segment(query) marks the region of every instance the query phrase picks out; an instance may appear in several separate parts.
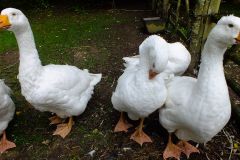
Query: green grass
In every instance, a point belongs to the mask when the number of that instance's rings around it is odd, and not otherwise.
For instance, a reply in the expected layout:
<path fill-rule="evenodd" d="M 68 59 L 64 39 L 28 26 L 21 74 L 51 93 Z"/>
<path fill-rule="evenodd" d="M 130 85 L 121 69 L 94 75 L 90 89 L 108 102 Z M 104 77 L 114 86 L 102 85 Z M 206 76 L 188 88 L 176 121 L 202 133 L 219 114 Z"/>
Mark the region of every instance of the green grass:
<path fill-rule="evenodd" d="M 79 12 L 67 13 L 63 14 L 54 12 L 50 10 L 45 10 L 40 12 L 36 13 L 38 11 L 33 11 L 26 14 L 29 19 L 33 32 L 35 39 L 36 45 L 40 55 L 43 64 L 53 63 L 57 63 L 66 64 L 72 63 L 73 57 L 71 54 L 71 48 L 80 47 L 84 41 L 91 40 L 100 41 L 104 36 L 105 28 L 112 24 L 119 23 L 110 12 L 103 12 L 99 11 L 91 12 Z M 10 50 L 17 50 L 17 44 L 13 33 L 6 31 L 0 32 L 0 44 L 1 42 L 0 50 L 0 54 L 6 52 Z M 91 63 L 90 61 L 86 63 Z"/>
<path fill-rule="evenodd" d="M 0 36 L 0 53 L 3 53 L 8 51 L 9 50 L 16 50 L 17 48 L 16 40 L 14 34 L 12 32 L 6 31 L 1 31 Z"/>
<path fill-rule="evenodd" d="M 75 65 L 81 68 L 86 68 L 91 71 L 103 66 L 107 63 L 108 57 L 111 53 L 111 49 L 107 48 L 111 39 L 109 39 L 110 29 L 113 25 L 123 23 L 128 23 L 126 17 L 117 12 L 101 11 L 84 11 L 71 12 L 47 10 L 37 10 L 35 11 L 30 11 L 25 13 L 29 20 L 34 36 L 37 48 L 39 52 L 40 58 L 43 64 L 47 64 L 51 63 L 58 64 L 66 64 Z M 55 143 L 54 137 L 52 137 L 53 128 L 48 129 L 48 119 L 49 115 L 45 113 L 41 113 L 32 109 L 30 109 L 23 96 L 21 96 L 20 87 L 16 76 L 18 72 L 18 64 L 15 65 L 8 69 L 2 70 L 6 67 L 4 61 L 0 65 L 0 70 L 1 78 L 6 79 L 7 84 L 12 88 L 14 95 L 13 99 L 16 105 L 16 111 L 20 111 L 22 113 L 15 117 L 8 129 L 9 133 L 12 133 L 10 138 L 14 140 L 20 150 L 25 147 L 29 147 L 29 145 L 38 146 L 35 148 L 43 148 L 44 152 L 30 148 L 31 152 L 28 156 L 37 158 L 39 157 L 46 157 L 46 154 L 50 154 L 46 146 L 42 142 L 47 139 L 51 139 L 51 143 Z M 97 130 L 89 131 L 85 125 L 75 126 L 72 132 L 72 136 L 81 138 L 76 143 L 84 146 L 94 142 L 100 146 L 107 144 L 101 132 Z M 0 54 L 10 51 L 18 51 L 18 46 L 14 34 L 8 31 L 0 31 Z M 72 159 L 79 157 L 79 151 L 83 155 L 87 152 L 85 148 L 77 150 L 78 152 L 69 153 Z M 80 57 L 75 63 L 74 56 L 77 52 L 84 53 L 84 58 Z M 6 65 L 10 65 L 15 62 L 7 62 Z M 41 130 L 35 130 L 36 126 Z M 112 39 L 117 38 L 112 35 Z M 15 154 L 18 154 L 18 148 Z M 28 122 L 32 120 L 32 124 Z"/>
<path fill-rule="evenodd" d="M 36 45 L 39 52 L 40 58 L 43 64 L 55 63 L 56 64 L 66 64 L 75 65 L 81 68 L 86 68 L 95 73 L 99 73 L 108 63 L 109 57 L 113 49 L 115 49 L 111 43 L 112 41 L 116 44 L 116 30 L 111 30 L 112 26 L 130 22 L 133 19 L 126 17 L 126 14 L 122 14 L 117 11 L 112 12 L 108 11 L 81 11 L 71 12 L 47 10 L 38 10 L 34 11 L 29 11 L 25 13 L 29 19 L 35 39 Z M 61 153 L 66 155 L 65 159 L 79 159 L 79 157 L 83 156 L 91 149 L 88 147 L 95 143 L 94 147 L 99 148 L 106 147 L 107 145 L 106 136 L 109 136 L 99 130 L 93 129 L 89 129 L 89 124 L 82 124 L 76 125 L 69 136 L 69 140 L 75 140 L 71 142 L 61 141 L 59 137 L 51 136 L 56 126 L 49 127 L 48 122 L 49 114 L 39 112 L 33 109 L 27 104 L 25 99 L 21 96 L 20 87 L 16 76 L 18 72 L 18 65 L 15 61 L 8 61 L 4 59 L 0 65 L 0 70 L 1 78 L 6 79 L 6 83 L 12 88 L 14 94 L 13 98 L 16 105 L 16 111 L 20 112 L 20 114 L 15 116 L 8 128 L 9 138 L 15 142 L 18 146 L 12 153 L 13 155 L 6 154 L 5 157 L 15 157 L 24 153 L 27 159 L 41 159 L 41 157 L 58 154 L 58 144 L 64 145 L 70 143 L 75 146 L 82 146 L 69 153 Z M 18 52 L 17 44 L 13 33 L 6 31 L 0 31 L 0 54 L 10 51 Z M 49 146 L 41 143 L 46 140 L 50 140 Z M 76 57 L 76 53 L 79 53 L 79 59 L 74 58 L 74 53 Z M 11 66 L 9 69 L 2 69 L 9 66 Z M 54 146 L 51 150 L 47 147 Z M 22 149 L 27 147 L 26 151 Z"/>

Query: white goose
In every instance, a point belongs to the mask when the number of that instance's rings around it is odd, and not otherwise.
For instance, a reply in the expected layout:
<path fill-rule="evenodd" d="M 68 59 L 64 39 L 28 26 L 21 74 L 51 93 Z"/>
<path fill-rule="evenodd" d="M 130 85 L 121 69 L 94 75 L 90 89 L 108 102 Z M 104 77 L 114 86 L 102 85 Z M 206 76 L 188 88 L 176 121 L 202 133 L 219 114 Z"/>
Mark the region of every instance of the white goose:
<path fill-rule="evenodd" d="M 9 87 L 5 85 L 4 81 L 2 80 L 0 80 L 0 134 L 2 134 L 3 135 L 1 140 L 0 147 L 0 153 L 2 153 L 11 148 L 13 148 L 17 146 L 12 142 L 8 141 L 6 137 L 6 133 L 5 131 L 8 125 L 8 124 L 13 118 L 15 111 L 15 106 L 13 102 L 10 97 L 10 93 L 11 91 Z"/>
<path fill-rule="evenodd" d="M 68 123 L 63 123 L 58 125 L 54 135 L 59 135 L 64 138 L 71 130 L 73 123 L 72 116 L 77 116 L 83 113 L 92 94 L 94 87 L 101 79 L 101 74 L 91 74 L 86 70 L 81 70 L 74 66 L 64 65 L 51 65 L 42 66 L 35 44 L 33 34 L 27 18 L 20 10 L 12 8 L 8 8 L 1 11 L 1 28 L 7 29 L 15 34 L 20 52 L 20 62 L 18 78 L 20 82 L 22 95 L 26 98 L 27 101 L 40 111 L 48 111 L 58 114 L 50 119 L 52 124 L 62 123 L 61 118 L 65 118 L 70 117 Z"/>
<path fill-rule="evenodd" d="M 176 43 L 165 43 L 160 45 L 163 47 L 169 48 L 165 54 L 168 54 L 168 63 L 166 67 L 163 72 L 167 74 L 180 75 L 182 75 L 187 69 L 191 61 L 191 56 L 189 52 L 182 43 L 178 42 L 174 42 Z M 137 56 L 128 57 L 124 57 L 123 59 L 126 63 L 125 62 L 125 67 L 133 67 L 139 64 L 139 55 L 135 55 Z M 156 35 L 152 35 L 148 37 L 148 39 L 152 39 L 151 41 L 147 41 L 150 43 L 146 43 L 145 47 L 146 47 L 152 43 L 153 41 L 157 41 L 164 42 L 162 37 Z"/>
<path fill-rule="evenodd" d="M 159 39 L 159 37 L 154 37 L 157 39 L 148 38 L 141 44 L 139 48 L 140 56 L 140 60 L 139 64 L 135 67 L 127 67 L 124 72 L 120 77 L 115 91 L 112 96 L 112 101 L 113 107 L 117 110 L 121 112 L 120 119 L 116 126 L 114 130 L 115 132 L 126 131 L 131 125 L 124 119 L 123 112 L 127 112 L 130 119 L 135 120 L 141 119 L 139 127 L 136 130 L 132 135 L 131 138 L 141 145 L 145 142 L 152 142 L 151 139 L 142 131 L 144 118 L 148 117 L 150 114 L 159 108 L 164 104 L 167 95 L 167 91 L 164 82 L 164 77 L 161 73 L 165 68 L 167 64 L 168 60 L 168 55 L 164 53 L 166 52 L 166 48 L 162 47 L 166 42 L 162 39 Z"/>
<path fill-rule="evenodd" d="M 233 16 L 225 16 L 220 19 L 214 28 L 213 28 L 208 37 L 202 52 L 200 69 L 197 79 L 190 77 L 176 77 L 167 85 L 168 91 L 168 96 L 164 107 L 160 109 L 159 116 L 160 123 L 170 132 L 168 144 L 163 155 L 164 159 L 171 157 L 175 157 L 176 159 L 180 159 L 180 155 L 182 151 L 188 156 L 193 152 L 199 152 L 196 148 L 187 143 L 188 140 L 192 140 L 198 143 L 205 143 L 213 138 L 226 124 L 229 120 L 231 113 L 231 107 L 227 84 L 224 75 L 223 60 L 223 56 L 228 46 L 235 44 L 240 43 L 240 18 Z M 173 133 L 181 140 L 177 146 L 171 142 L 171 133 Z"/>

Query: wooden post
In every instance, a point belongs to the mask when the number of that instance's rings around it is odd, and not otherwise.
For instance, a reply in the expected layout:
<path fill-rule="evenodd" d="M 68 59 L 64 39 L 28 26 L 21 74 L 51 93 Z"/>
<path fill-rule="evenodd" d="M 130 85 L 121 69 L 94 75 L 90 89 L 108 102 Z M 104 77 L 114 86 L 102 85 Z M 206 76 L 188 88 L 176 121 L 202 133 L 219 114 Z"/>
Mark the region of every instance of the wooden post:
<path fill-rule="evenodd" d="M 163 16 L 165 20 L 168 18 L 169 2 L 169 0 L 163 0 Z"/>
<path fill-rule="evenodd" d="M 179 25 L 179 15 L 181 3 L 181 0 L 178 0 L 177 4 L 176 15 L 176 29 L 178 29 Z"/>
<path fill-rule="evenodd" d="M 198 65 L 200 60 L 200 55 L 201 51 L 209 32 L 212 28 L 214 25 L 211 21 L 211 15 L 217 14 L 220 6 L 221 0 L 196 0 L 195 2 L 187 0 L 185 0 L 186 12 L 188 17 L 185 17 L 185 19 L 188 19 L 187 26 L 181 26 L 186 24 L 182 23 L 180 18 L 179 17 L 179 12 L 182 6 L 182 4 L 181 6 L 182 0 L 153 0 L 153 4 L 154 4 L 157 14 L 162 16 L 162 18 L 168 19 L 169 24 L 174 27 L 177 31 L 182 31 L 179 33 L 183 33 L 185 39 L 189 40 L 188 38 L 190 37 L 190 44 L 189 49 L 192 56 L 192 60 L 189 69 L 190 72 L 194 73 L 194 69 L 198 69 Z M 194 14 L 190 21 L 189 18 L 190 20 L 189 13 L 190 15 L 189 6 L 189 2 L 194 3 L 195 7 L 193 8 Z M 180 29 L 184 29 L 184 28 L 189 31 L 191 31 L 191 35 L 189 36 L 188 32 L 187 34 Z M 170 9 L 171 10 L 169 13 L 169 6 L 171 6 Z"/>
<path fill-rule="evenodd" d="M 192 60 L 189 68 L 190 70 L 190 72 L 194 73 L 194 69 L 198 69 L 198 63 L 199 65 L 201 51 L 206 39 L 209 32 L 214 25 L 215 24 L 211 23 L 210 15 L 213 15 L 218 13 L 221 1 L 222 0 L 198 0 L 198 2 L 196 5 L 194 13 L 194 20 L 192 23 L 193 28 L 192 26 L 191 40 L 189 49 L 192 56 Z"/>
<path fill-rule="evenodd" d="M 152 9 L 155 10 L 156 14 L 162 18 L 166 20 L 167 20 L 168 16 L 168 12 L 169 8 L 170 5 L 169 0 L 152 0 Z"/>

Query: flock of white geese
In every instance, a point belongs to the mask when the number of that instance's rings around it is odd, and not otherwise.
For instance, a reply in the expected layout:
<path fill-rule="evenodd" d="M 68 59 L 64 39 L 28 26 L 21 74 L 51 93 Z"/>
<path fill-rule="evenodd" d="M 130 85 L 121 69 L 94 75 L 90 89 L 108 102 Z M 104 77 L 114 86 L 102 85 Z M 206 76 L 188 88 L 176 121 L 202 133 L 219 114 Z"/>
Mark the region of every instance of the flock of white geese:
<path fill-rule="evenodd" d="M 227 84 L 224 75 L 223 60 L 223 56 L 228 47 L 234 44 L 240 44 L 240 18 L 230 15 L 221 18 L 209 34 L 201 55 L 201 60 L 200 69 L 197 78 L 185 76 L 181 76 L 189 66 L 191 59 L 190 53 L 180 42 L 169 43 L 159 36 L 153 35 L 144 40 L 139 47 L 139 55 L 131 57 L 124 57 L 125 67 L 123 74 L 119 77 L 117 85 L 111 99 L 114 108 L 120 112 L 120 118 L 114 129 L 114 132 L 127 132 L 132 125 L 128 123 L 124 112 L 126 112 L 128 117 L 133 120 L 140 120 L 139 125 L 130 138 L 141 145 L 147 142 L 152 142 L 151 138 L 143 131 L 143 127 L 144 119 L 157 110 L 159 111 L 159 121 L 164 128 L 169 132 L 169 138 L 168 143 L 163 153 L 163 159 L 173 157 L 179 160 L 182 152 L 188 157 L 191 153 L 200 151 L 186 141 L 192 140 L 197 143 L 205 143 L 211 140 L 226 124 L 229 120 L 231 115 L 231 107 Z M 17 40 L 20 57 L 20 61 L 18 78 L 21 86 L 21 93 L 30 104 L 36 109 L 42 112 L 47 111 L 57 114 L 50 118 L 50 124 L 56 124 L 57 128 L 53 135 L 59 135 L 64 138 L 70 133 L 73 123 L 72 116 L 77 116 L 83 113 L 93 93 L 94 87 L 101 79 L 102 74 L 95 74 L 89 73 L 87 69 L 82 70 L 74 66 L 66 65 L 42 65 L 35 44 L 33 34 L 28 19 L 20 10 L 12 8 L 3 9 L 0 16 L 0 28 L 13 32 Z M 7 140 L 5 131 L 9 123 L 13 118 L 15 110 L 15 106 L 10 97 L 11 90 L 0 80 L 0 133 L 2 137 L 0 145 L 0 152 L 2 153 L 11 148 L 16 147 L 14 143 Z M 178 144 L 174 144 L 171 139 L 171 134 L 175 134 L 179 140 Z M 69 118 L 67 124 L 63 119 Z"/>

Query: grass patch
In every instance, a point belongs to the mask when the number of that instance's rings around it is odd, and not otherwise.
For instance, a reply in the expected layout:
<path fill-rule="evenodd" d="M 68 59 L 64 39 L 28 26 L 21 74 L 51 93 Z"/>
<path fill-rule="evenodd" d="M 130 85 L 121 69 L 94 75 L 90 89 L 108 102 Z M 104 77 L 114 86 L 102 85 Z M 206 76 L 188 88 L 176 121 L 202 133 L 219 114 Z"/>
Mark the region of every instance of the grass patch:
<path fill-rule="evenodd" d="M 118 45 L 116 30 L 112 30 L 116 25 L 129 23 L 133 18 L 117 11 L 98 11 L 70 12 L 47 10 L 30 11 L 25 13 L 29 20 L 32 28 L 40 58 L 43 64 L 55 63 L 56 64 L 70 64 L 75 65 L 80 68 L 86 68 L 95 73 L 99 73 L 104 70 L 109 63 L 109 57 L 113 54 L 112 50 L 119 50 Z M 1 78 L 6 79 L 6 83 L 12 88 L 14 95 L 14 101 L 16 106 L 16 110 L 19 114 L 15 116 L 8 128 L 9 138 L 17 143 L 17 148 L 11 152 L 14 155 L 6 154 L 9 159 L 21 159 L 22 154 L 27 159 L 35 158 L 36 159 L 51 159 L 51 157 L 56 157 L 63 156 L 63 159 L 83 159 L 87 157 L 86 153 L 94 149 L 97 151 L 107 146 L 107 141 L 109 134 L 96 129 L 95 124 L 84 124 L 74 125 L 71 133 L 64 142 L 60 137 L 54 137 L 52 134 L 56 126 L 48 126 L 50 114 L 39 112 L 29 106 L 26 102 L 25 98 L 21 96 L 20 87 L 17 79 L 18 69 L 18 60 L 17 56 L 18 47 L 13 33 L 4 31 L 0 32 L 0 53 L 3 58 L 0 68 Z M 50 141 L 49 145 L 42 144 L 46 139 Z M 72 148 L 71 153 L 65 146 Z M 9 56 L 11 53 L 15 53 L 15 56 Z M 9 55 L 4 53 L 9 51 Z M 80 58 L 77 60 L 76 56 Z M 7 61 L 11 59 L 13 61 Z"/>
<path fill-rule="evenodd" d="M 15 37 L 13 33 L 8 31 L 2 31 L 0 34 L 0 53 L 3 53 L 8 51 L 9 50 L 15 50 L 19 47 L 17 47 L 17 43 Z"/>
<path fill-rule="evenodd" d="M 40 12 L 38 11 L 32 11 L 25 14 L 29 19 L 33 32 L 35 39 L 36 45 L 41 59 L 44 64 L 54 63 L 67 64 L 71 64 L 73 61 L 73 56 L 69 50 L 75 47 L 81 47 L 82 43 L 91 40 L 93 40 L 97 42 L 101 42 L 101 39 L 105 37 L 106 28 L 110 27 L 112 25 L 120 22 L 122 20 L 117 20 L 113 14 L 107 11 L 102 11 L 76 12 L 68 13 L 70 12 L 64 14 L 50 10 L 44 10 Z M 5 31 L 0 33 L 0 54 L 8 51 L 9 50 L 17 50 L 17 44 L 14 35 L 10 32 Z M 90 65 L 94 60 L 91 56 L 86 62 L 86 66 L 94 67 Z"/>
<path fill-rule="evenodd" d="M 15 141 L 17 145 L 24 145 L 28 144 L 41 143 L 43 140 L 44 142 L 44 137 L 38 134 L 36 134 L 28 135 L 30 134 L 26 135 L 26 134 L 22 132 L 23 133 L 17 133 L 16 136 L 14 136 Z"/>

